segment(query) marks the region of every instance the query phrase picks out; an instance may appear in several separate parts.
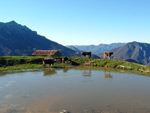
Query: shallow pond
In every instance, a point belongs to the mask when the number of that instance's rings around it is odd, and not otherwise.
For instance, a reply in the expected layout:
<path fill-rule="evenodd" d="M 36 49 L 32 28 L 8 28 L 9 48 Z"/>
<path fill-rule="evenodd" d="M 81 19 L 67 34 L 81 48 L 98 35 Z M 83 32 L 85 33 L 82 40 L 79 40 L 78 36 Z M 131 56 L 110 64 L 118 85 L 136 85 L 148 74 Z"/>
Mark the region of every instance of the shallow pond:
<path fill-rule="evenodd" d="M 110 72 L 102 70 L 91 69 L 81 68 L 76 68 L 70 69 L 67 68 L 63 69 L 46 69 L 42 70 L 18 72 L 8 73 L 0 73 L 0 113 L 61 113 L 61 111 L 65 110 L 69 111 L 65 113 L 150 113 L 150 89 L 149 91 L 150 84 L 150 77 L 133 74 L 129 74 L 116 72 Z"/>

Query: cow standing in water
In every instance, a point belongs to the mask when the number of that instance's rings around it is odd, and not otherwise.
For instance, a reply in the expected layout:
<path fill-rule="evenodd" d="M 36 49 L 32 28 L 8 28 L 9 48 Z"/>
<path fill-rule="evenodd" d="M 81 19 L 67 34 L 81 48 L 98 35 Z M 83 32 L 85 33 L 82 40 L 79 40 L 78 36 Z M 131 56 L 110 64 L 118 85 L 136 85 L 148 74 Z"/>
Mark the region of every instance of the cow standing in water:
<path fill-rule="evenodd" d="M 42 61 L 44 68 L 46 64 L 49 64 L 49 66 L 53 65 L 56 61 L 56 59 L 52 58 L 48 59 L 45 59 Z"/>
<path fill-rule="evenodd" d="M 110 59 L 111 55 L 112 57 L 113 52 L 104 52 L 104 58 L 105 60 L 106 56 Z"/>

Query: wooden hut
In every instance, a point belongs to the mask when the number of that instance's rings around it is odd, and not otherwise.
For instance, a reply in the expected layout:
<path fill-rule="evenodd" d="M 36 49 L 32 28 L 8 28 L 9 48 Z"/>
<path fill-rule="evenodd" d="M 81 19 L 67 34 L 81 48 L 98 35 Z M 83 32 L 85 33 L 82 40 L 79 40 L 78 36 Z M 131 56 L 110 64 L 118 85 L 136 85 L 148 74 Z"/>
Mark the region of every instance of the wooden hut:
<path fill-rule="evenodd" d="M 60 57 L 61 55 L 61 53 L 57 50 L 37 50 L 31 55 L 34 56 L 46 56 L 44 57 L 51 56 Z"/>

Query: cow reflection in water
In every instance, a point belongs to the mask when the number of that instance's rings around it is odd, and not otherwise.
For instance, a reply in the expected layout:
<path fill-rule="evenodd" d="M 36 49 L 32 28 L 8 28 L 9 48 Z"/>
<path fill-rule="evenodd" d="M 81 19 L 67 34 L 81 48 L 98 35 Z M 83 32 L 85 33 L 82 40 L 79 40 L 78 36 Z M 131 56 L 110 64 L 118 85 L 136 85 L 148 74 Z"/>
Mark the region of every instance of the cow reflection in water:
<path fill-rule="evenodd" d="M 84 70 L 82 74 L 82 75 L 87 77 L 91 77 L 91 70 Z"/>
<path fill-rule="evenodd" d="M 63 73 L 64 73 L 68 72 L 69 68 L 63 68 Z"/>
<path fill-rule="evenodd" d="M 43 70 L 43 74 L 44 76 L 53 75 L 57 73 L 57 71 L 55 69 L 51 68 L 47 69 L 45 69 Z"/>
<path fill-rule="evenodd" d="M 113 78 L 113 77 L 110 72 L 105 72 L 104 70 L 104 78 Z"/>

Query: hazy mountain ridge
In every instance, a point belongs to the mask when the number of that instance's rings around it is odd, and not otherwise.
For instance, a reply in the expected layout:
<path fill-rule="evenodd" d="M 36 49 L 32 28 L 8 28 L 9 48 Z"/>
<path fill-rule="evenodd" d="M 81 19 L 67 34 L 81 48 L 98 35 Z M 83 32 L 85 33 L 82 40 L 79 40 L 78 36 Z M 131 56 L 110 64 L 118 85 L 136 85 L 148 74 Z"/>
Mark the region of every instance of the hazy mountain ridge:
<path fill-rule="evenodd" d="M 82 51 L 77 48 L 73 46 L 66 46 L 69 48 L 75 51 L 76 51 L 81 54 Z M 92 53 L 91 58 L 101 58 L 97 55 Z"/>
<path fill-rule="evenodd" d="M 17 56 L 28 55 L 30 56 L 34 51 L 38 49 L 47 50 L 57 49 L 57 50 L 61 51 L 63 56 L 76 56 L 76 51 L 74 51 L 55 42 L 50 40 L 43 36 L 38 35 L 37 32 L 31 30 L 27 27 L 16 23 L 15 21 L 13 21 L 6 23 L 1 23 L 0 21 L 0 56 Z"/>
<path fill-rule="evenodd" d="M 66 46 L 69 48 L 75 51 L 80 52 L 82 51 L 80 50 L 74 46 Z"/>
<path fill-rule="evenodd" d="M 116 48 L 120 47 L 126 44 L 127 43 L 114 43 L 110 44 L 106 44 L 92 45 L 71 45 L 72 49 L 73 47 L 81 51 L 91 51 L 92 53 L 97 54 L 101 53 L 105 51 L 109 51 Z"/>

